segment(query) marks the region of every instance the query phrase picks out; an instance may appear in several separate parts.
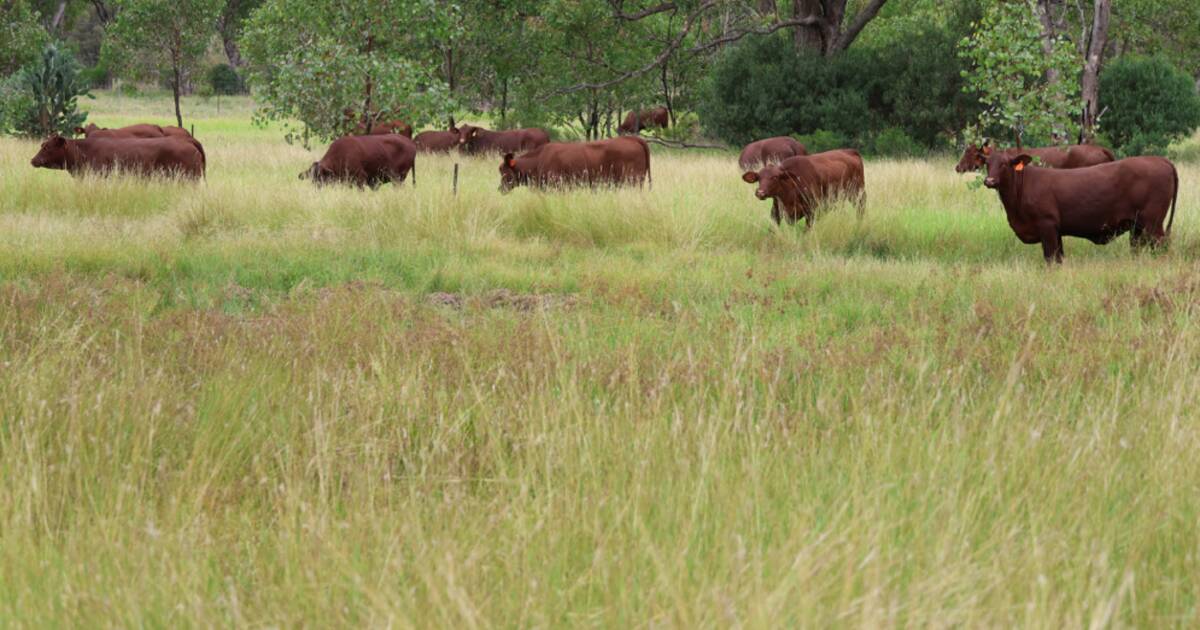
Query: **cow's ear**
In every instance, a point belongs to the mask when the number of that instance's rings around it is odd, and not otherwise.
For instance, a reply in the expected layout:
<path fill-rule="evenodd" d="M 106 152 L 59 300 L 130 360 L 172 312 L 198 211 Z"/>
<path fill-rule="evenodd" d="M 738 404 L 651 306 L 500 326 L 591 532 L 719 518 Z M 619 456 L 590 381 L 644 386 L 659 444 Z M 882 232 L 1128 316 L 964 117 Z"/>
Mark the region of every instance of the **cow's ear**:
<path fill-rule="evenodd" d="M 748 171 L 743 174 L 742 179 L 747 183 L 755 183 L 759 181 L 758 173 L 752 171 Z"/>
<path fill-rule="evenodd" d="M 985 142 L 981 150 L 982 155 L 986 157 L 991 155 L 993 149 Z"/>
<path fill-rule="evenodd" d="M 503 158 L 505 165 L 510 168 L 515 168 L 515 157 L 513 153 L 506 153 Z"/>
<path fill-rule="evenodd" d="M 1031 163 L 1033 158 L 1027 154 L 1020 154 L 1011 160 L 1010 163 L 1013 167 L 1015 171 L 1019 173 L 1023 171 L 1026 166 Z"/>
<path fill-rule="evenodd" d="M 55 135 L 51 140 L 53 146 L 57 147 L 66 146 L 66 139 L 60 135 Z"/>

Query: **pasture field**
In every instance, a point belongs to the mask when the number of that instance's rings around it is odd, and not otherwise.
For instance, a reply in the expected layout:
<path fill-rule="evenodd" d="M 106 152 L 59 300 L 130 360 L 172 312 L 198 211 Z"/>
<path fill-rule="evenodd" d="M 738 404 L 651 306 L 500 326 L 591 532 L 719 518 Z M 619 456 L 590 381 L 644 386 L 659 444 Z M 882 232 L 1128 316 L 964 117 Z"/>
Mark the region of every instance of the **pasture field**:
<path fill-rule="evenodd" d="M 867 162 L 868 216 L 859 224 L 850 208 L 833 208 L 810 231 L 775 227 L 730 154 L 653 151 L 653 190 L 497 194 L 499 159 L 462 159 L 459 196 L 449 195 L 453 157 L 418 158 L 416 188 L 316 189 L 296 177 L 317 156 L 249 123 L 250 104 L 237 98 L 222 105 L 189 102 L 210 162 L 205 183 L 84 179 L 28 167 L 35 142 L 0 139 L 0 617 L 4 627 L 781 627 L 1195 627 L 1200 615 L 1200 164 L 1180 164 L 1182 189 L 1170 252 L 1132 255 L 1126 237 L 1104 248 L 1068 238 L 1063 268 L 1046 269 L 1039 248 L 1015 240 L 994 191 L 969 189 L 950 158 Z M 106 97 L 89 104 L 99 125 L 169 120 L 170 101 Z"/>

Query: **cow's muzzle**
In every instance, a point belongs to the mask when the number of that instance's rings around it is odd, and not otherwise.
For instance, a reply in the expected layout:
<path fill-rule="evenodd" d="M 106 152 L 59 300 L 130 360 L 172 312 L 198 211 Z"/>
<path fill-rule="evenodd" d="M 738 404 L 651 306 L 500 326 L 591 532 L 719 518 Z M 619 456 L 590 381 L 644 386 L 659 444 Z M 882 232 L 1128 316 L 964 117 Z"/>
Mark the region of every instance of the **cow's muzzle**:
<path fill-rule="evenodd" d="M 763 200 L 764 200 L 769 197 L 768 196 L 764 191 L 760 190 L 756 190 L 755 195 L 758 199 Z"/>
<path fill-rule="evenodd" d="M 984 185 L 989 188 L 996 188 L 998 184 L 998 180 L 993 177 L 987 177 L 984 181 Z"/>

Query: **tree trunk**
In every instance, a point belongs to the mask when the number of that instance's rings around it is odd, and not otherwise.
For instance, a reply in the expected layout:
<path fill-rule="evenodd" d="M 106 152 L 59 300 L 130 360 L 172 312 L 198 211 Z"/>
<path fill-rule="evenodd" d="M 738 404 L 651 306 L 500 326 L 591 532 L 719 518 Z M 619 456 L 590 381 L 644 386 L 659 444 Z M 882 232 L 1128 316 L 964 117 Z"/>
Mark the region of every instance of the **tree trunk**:
<path fill-rule="evenodd" d="M 672 127 L 674 126 L 675 118 L 674 110 L 672 101 L 668 76 L 668 64 L 664 63 L 661 67 L 661 81 L 663 93 L 664 104 L 668 112 L 668 117 Z"/>
<path fill-rule="evenodd" d="M 1111 0 L 1094 0 L 1094 13 L 1081 84 L 1081 95 L 1084 100 L 1085 106 L 1082 123 L 1081 136 L 1090 142 L 1094 135 L 1097 115 L 1099 110 L 1098 104 L 1099 88 L 1098 78 L 1102 66 L 1104 51 L 1107 46 L 1108 33 L 1111 11 Z"/>
<path fill-rule="evenodd" d="M 1058 34 L 1058 25 L 1055 20 L 1053 5 L 1056 0 L 1038 0 L 1036 12 L 1042 27 L 1041 45 L 1044 53 L 1047 58 L 1053 54 L 1054 44 Z M 1059 78 L 1058 70 L 1054 68 L 1047 68 L 1045 75 L 1046 82 L 1052 84 L 1057 82 Z"/>
<path fill-rule="evenodd" d="M 796 49 L 800 51 L 809 51 L 823 54 L 825 49 L 825 42 L 821 26 L 815 24 L 795 27 L 793 36 Z M 824 8 L 820 0 L 793 0 L 793 10 L 792 15 L 793 19 L 803 19 L 808 17 L 823 18 Z"/>
<path fill-rule="evenodd" d="M 68 0 L 60 0 L 58 6 L 51 23 L 51 31 L 58 32 L 62 27 L 65 19 L 65 15 L 68 3 Z"/>
<path fill-rule="evenodd" d="M 500 125 L 502 129 L 507 127 L 507 121 L 508 89 L 508 78 L 506 77 L 502 80 L 501 87 L 500 120 Z"/>
<path fill-rule="evenodd" d="M 183 123 L 181 113 L 180 101 L 181 87 L 181 71 L 178 62 L 173 64 L 173 79 L 172 84 L 175 113 L 178 127 L 183 128 Z"/>
<path fill-rule="evenodd" d="M 235 37 L 231 35 L 227 35 L 222 30 L 222 41 L 223 47 L 230 65 L 236 69 L 241 68 L 244 63 L 239 50 Z"/>

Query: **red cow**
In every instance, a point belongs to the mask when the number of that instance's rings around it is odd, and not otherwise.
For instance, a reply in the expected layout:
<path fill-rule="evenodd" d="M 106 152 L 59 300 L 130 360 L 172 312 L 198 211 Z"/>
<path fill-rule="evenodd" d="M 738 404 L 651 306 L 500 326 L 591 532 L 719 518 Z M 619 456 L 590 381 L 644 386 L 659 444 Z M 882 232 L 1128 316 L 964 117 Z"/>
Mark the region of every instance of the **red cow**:
<path fill-rule="evenodd" d="M 865 208 L 865 188 L 863 164 L 861 157 L 857 151 L 846 149 L 789 158 L 777 165 L 769 165 L 757 172 L 751 171 L 745 172 L 742 179 L 748 183 L 757 183 L 756 196 L 763 200 L 771 198 L 773 202 L 772 217 L 778 225 L 781 220 L 781 210 L 791 224 L 801 217 L 806 219 L 806 229 L 813 225 L 815 205 L 843 193 L 854 196 L 860 218 Z"/>
<path fill-rule="evenodd" d="M 1041 166 L 1063 169 L 1077 168 L 1115 161 L 1115 156 L 1109 149 L 1096 145 L 1072 145 L 1065 148 L 1053 147 L 1022 149 L 1025 153 L 1041 160 Z M 982 148 L 970 143 L 956 167 L 956 172 L 961 173 L 979 170 L 985 166 L 988 158 L 995 150 L 986 144 Z"/>
<path fill-rule="evenodd" d="M 1179 187 L 1177 171 L 1171 161 L 1158 157 L 1137 157 L 1076 169 L 1055 169 L 1032 166 L 1032 155 L 1025 152 L 1012 150 L 993 152 L 987 162 L 986 186 L 997 191 L 1004 206 L 1010 227 L 1022 242 L 1030 244 L 1041 242 L 1046 262 L 1062 263 L 1063 254 L 1062 236 L 1070 236 L 1084 238 L 1098 244 L 1105 244 L 1127 231 L 1131 231 L 1131 244 L 1135 249 L 1147 244 L 1164 244 L 1171 231 Z"/>
<path fill-rule="evenodd" d="M 544 130 L 537 128 L 519 129 L 503 131 L 491 131 L 483 128 L 470 125 L 459 126 L 459 146 L 461 151 L 468 154 L 499 153 L 515 153 L 532 150 L 549 142 L 549 136 Z"/>
<path fill-rule="evenodd" d="M 118 169 L 142 175 L 176 175 L 198 179 L 204 175 L 206 168 L 206 159 L 202 145 L 193 138 L 162 137 L 156 138 L 89 138 L 74 140 L 55 135 L 45 141 L 31 163 L 36 168 L 66 170 L 75 176 L 90 172 L 106 174 Z"/>
<path fill-rule="evenodd" d="M 409 173 L 413 172 L 413 182 L 415 186 L 415 166 L 416 146 L 410 139 L 397 134 L 384 135 L 346 136 L 334 141 L 321 159 L 300 175 L 300 179 L 311 179 L 318 185 L 340 182 L 375 188 L 385 182 L 403 183 Z"/>
<path fill-rule="evenodd" d="M 499 170 L 501 175 L 500 191 L 505 193 L 522 184 L 540 188 L 551 187 L 639 184 L 650 179 L 650 156 L 648 144 L 640 138 L 624 137 L 584 143 L 548 143 L 516 158 L 512 153 L 505 155 Z"/>

